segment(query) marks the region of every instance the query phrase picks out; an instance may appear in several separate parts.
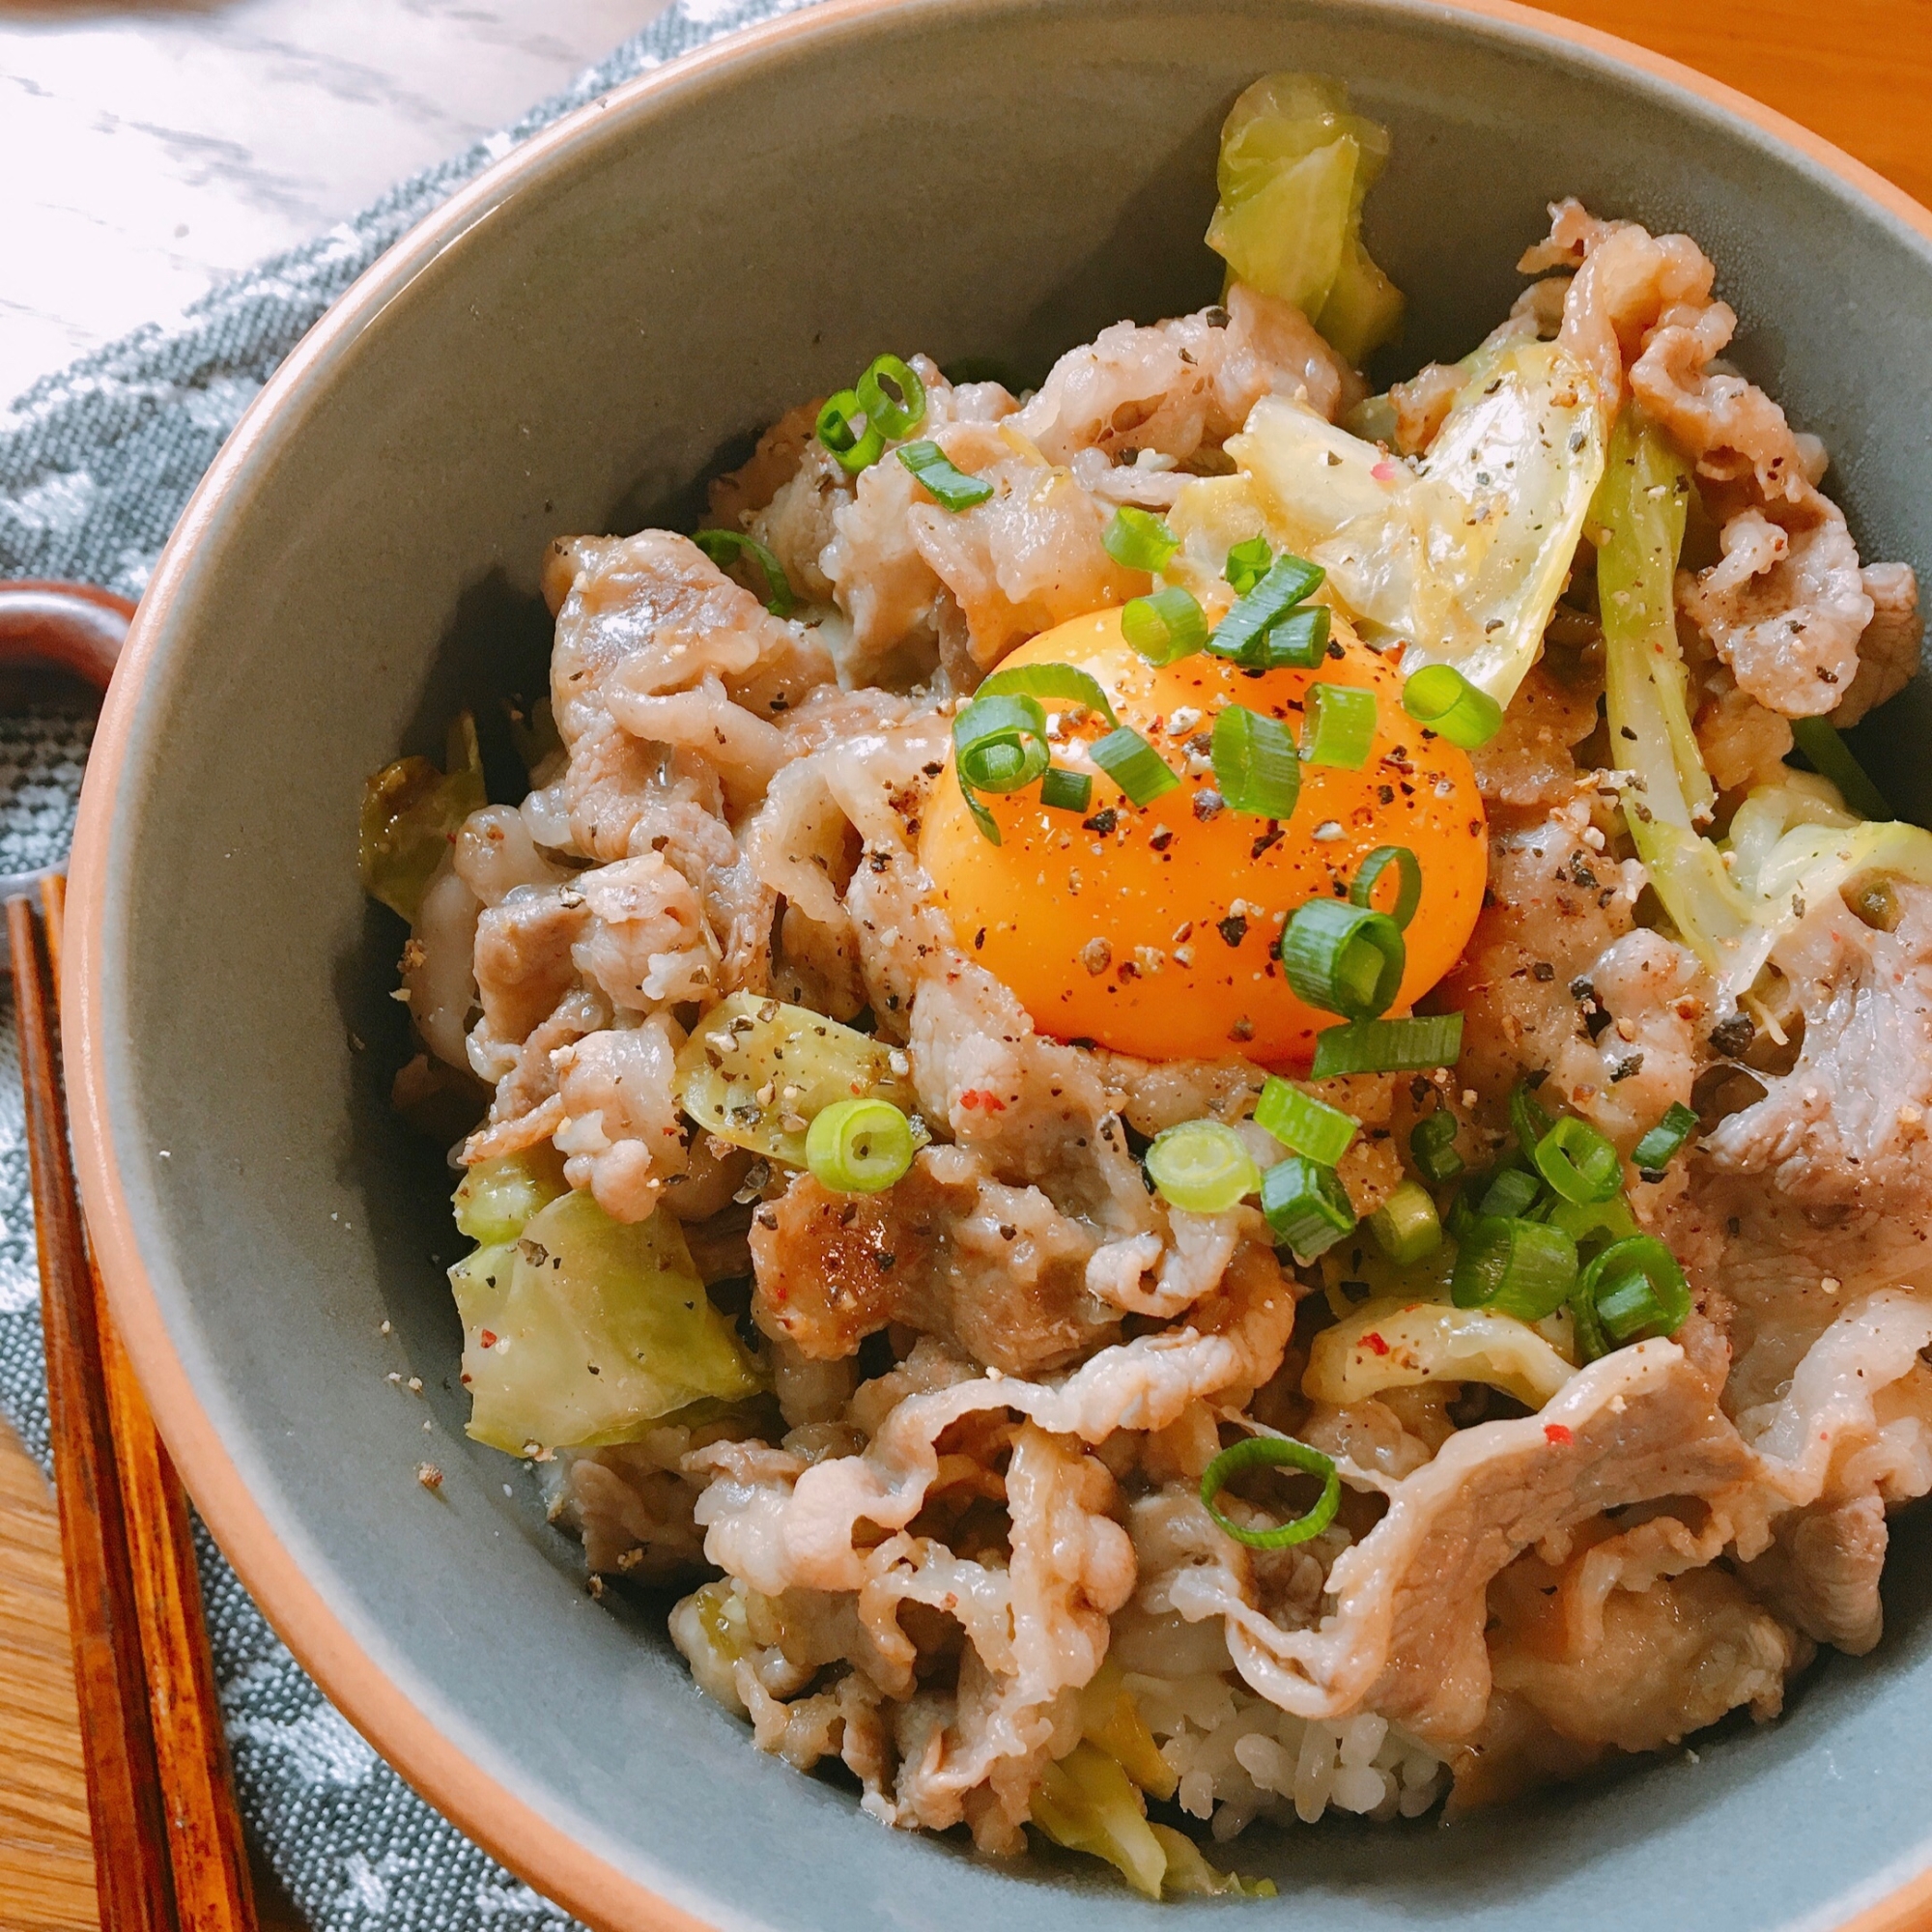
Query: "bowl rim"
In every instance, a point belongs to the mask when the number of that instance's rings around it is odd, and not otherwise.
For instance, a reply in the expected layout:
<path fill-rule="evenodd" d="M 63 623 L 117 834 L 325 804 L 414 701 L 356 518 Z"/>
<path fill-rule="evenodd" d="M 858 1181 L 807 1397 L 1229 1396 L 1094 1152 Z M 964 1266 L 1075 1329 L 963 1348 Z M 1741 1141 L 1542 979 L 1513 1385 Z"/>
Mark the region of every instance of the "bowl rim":
<path fill-rule="evenodd" d="M 423 219 L 357 278 L 285 359 L 248 408 L 192 494 L 142 596 L 91 748 L 72 843 L 63 993 L 63 1040 L 76 1164 L 89 1230 L 113 1317 L 171 1455 L 212 1533 L 273 1629 L 332 1703 L 421 1797 L 520 1878 L 587 1923 L 633 1932 L 711 1932 L 705 1921 L 639 1884 L 472 1762 L 415 1703 L 409 1689 L 366 1654 L 276 1534 L 201 1402 L 174 1346 L 149 1273 L 114 1147 L 111 1058 L 104 1035 L 113 823 L 147 683 L 163 651 L 173 610 L 193 579 L 201 541 L 236 509 L 249 468 L 303 416 L 302 401 L 396 295 L 526 181 L 594 139 L 613 111 L 643 112 L 805 38 L 893 13 L 971 11 L 980 0 L 822 0 L 722 38 L 619 85 L 522 142 Z M 1932 212 L 1873 169 L 1778 111 L 1688 66 L 1599 29 L 1510 0 L 1365 0 L 1388 13 L 1467 24 L 1518 44 L 1584 56 L 1662 84 L 1809 162 L 1932 242 Z M 1841 1921 L 1838 1932 L 1905 1932 L 1932 1909 L 1932 1865 Z"/>

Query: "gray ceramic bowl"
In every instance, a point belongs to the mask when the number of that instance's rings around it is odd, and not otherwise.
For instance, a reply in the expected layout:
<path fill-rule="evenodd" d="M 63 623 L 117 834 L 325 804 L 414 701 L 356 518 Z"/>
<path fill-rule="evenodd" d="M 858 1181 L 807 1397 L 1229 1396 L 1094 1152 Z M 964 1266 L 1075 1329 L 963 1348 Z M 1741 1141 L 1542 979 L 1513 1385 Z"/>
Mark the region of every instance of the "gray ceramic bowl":
<path fill-rule="evenodd" d="M 1512 265 L 1560 193 L 1701 238 L 1746 323 L 1737 356 L 1838 455 L 1836 483 L 1866 554 L 1932 561 L 1932 219 L 1839 155 L 1681 71 L 1522 12 L 1365 0 L 836 0 L 631 85 L 514 154 L 400 245 L 348 296 L 269 386 L 201 488 L 151 587 L 94 756 L 76 855 L 68 1037 L 88 1206 L 120 1318 L 172 1446 L 215 1533 L 285 1637 L 352 1719 L 434 1802 L 547 1893 L 608 1926 L 1121 1928 L 1251 1916 L 1339 1928 L 1696 1927 L 1900 1926 L 1932 1896 L 1932 1797 L 1921 1765 L 1932 1716 L 1932 1552 L 1921 1525 L 1902 1529 L 1888 1576 L 1888 1637 L 1872 1658 L 1825 1661 L 1774 1728 L 1730 1727 L 1688 1754 L 1454 1828 L 1324 1829 L 1242 1841 L 1239 1863 L 1278 1878 L 1279 1904 L 1150 1907 L 1089 1864 L 993 1865 L 960 1846 L 880 1830 L 839 1790 L 753 1752 L 741 1726 L 696 1693 L 652 1613 L 585 1598 L 577 1548 L 550 1529 L 522 1466 L 463 1439 L 444 1171 L 389 1118 L 384 1087 L 403 1046 L 389 971 L 398 934 L 357 891 L 354 840 L 362 776 L 405 748 L 431 749 L 451 708 L 537 679 L 548 640 L 536 572 L 551 537 L 650 521 L 785 406 L 841 384 L 883 345 L 1034 366 L 1125 313 L 1151 319 L 1211 299 L 1218 267 L 1202 246 L 1219 119 L 1247 79 L 1280 66 L 1339 73 L 1395 132 L 1395 159 L 1370 209 L 1371 244 L 1412 298 L 1406 361 L 1463 350 L 1504 311 L 1520 284 Z M 414 1481 L 428 1413 L 446 1481 L 434 1498 Z M 1924 760 L 1894 745 L 1890 777 L 1918 778 Z M 423 1378 L 422 1404 L 384 1380 L 391 1370 Z"/>

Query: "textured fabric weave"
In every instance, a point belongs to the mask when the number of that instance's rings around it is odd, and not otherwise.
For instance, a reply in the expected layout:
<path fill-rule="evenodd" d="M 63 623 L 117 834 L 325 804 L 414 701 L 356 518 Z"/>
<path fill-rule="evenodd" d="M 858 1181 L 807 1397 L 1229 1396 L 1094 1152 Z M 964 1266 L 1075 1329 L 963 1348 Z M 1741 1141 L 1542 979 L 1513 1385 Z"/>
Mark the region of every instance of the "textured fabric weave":
<path fill-rule="evenodd" d="M 517 124 L 399 185 L 357 217 L 218 288 L 170 322 L 150 326 L 36 384 L 0 416 L 0 576 L 79 580 L 138 597 L 187 497 L 240 415 L 282 358 L 353 280 L 462 184 L 546 125 L 624 80 L 730 32 L 810 3 L 807 0 L 679 0 L 668 14 Z M 506 1872 L 411 1792 L 327 1702 L 274 1635 L 221 1556 L 197 1524 L 200 1574 L 242 1810 L 256 1849 L 316 1932 L 515 1932 L 574 1922 Z M 43 1466 L 47 1460 L 47 1418 L 20 1089 L 11 1010 L 0 1015 L 0 1406 Z M 84 718 L 51 709 L 0 720 L 0 872 L 60 863 L 68 847 L 90 727 Z"/>

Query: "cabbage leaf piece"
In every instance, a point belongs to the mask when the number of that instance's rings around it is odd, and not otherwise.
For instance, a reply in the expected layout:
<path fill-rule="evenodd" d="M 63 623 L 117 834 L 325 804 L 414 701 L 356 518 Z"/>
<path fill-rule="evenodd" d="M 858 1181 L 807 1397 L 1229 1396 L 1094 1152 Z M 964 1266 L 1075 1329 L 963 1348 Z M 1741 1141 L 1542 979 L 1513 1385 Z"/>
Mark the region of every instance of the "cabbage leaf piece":
<path fill-rule="evenodd" d="M 465 1330 L 463 1378 L 472 1397 L 471 1437 L 514 1454 L 528 1446 L 593 1446 L 636 1440 L 658 1419 L 706 1398 L 732 1402 L 759 1389 L 760 1377 L 726 1320 L 708 1300 L 677 1222 L 662 1209 L 636 1225 L 615 1222 L 585 1193 L 572 1191 L 533 1213 L 517 1237 L 481 1247 L 448 1271 Z"/>
<path fill-rule="evenodd" d="M 1369 255 L 1359 237 L 1363 202 L 1386 164 L 1391 145 L 1386 128 L 1350 110 L 1347 86 L 1327 76 L 1282 72 L 1262 77 L 1239 96 L 1223 126 L 1217 174 L 1218 201 L 1206 240 L 1227 262 L 1233 277 L 1299 306 L 1346 361 L 1357 367 L 1400 327 L 1404 305 L 1401 294 Z"/>
<path fill-rule="evenodd" d="M 1031 1821 L 1058 1844 L 1106 1860 L 1117 1867 L 1135 1889 L 1151 1898 L 1159 1899 L 1168 1855 L 1148 1825 L 1142 1794 L 1116 1759 L 1085 1740 L 1066 1756 L 1046 1766 L 1032 1801 Z"/>
<path fill-rule="evenodd" d="M 531 1148 L 469 1167 L 453 1197 L 454 1217 L 459 1230 L 472 1240 L 486 1246 L 514 1240 L 536 1213 L 568 1191 L 562 1156 L 549 1142 L 540 1142 Z"/>
<path fill-rule="evenodd" d="M 449 725 L 446 772 L 423 756 L 408 756 L 386 765 L 367 781 L 361 806 L 358 849 L 360 875 L 366 891 L 413 924 L 425 890 L 466 818 L 487 803 L 483 768 L 473 719 L 466 709 Z"/>
<path fill-rule="evenodd" d="M 1310 1400 L 1344 1407 L 1387 1390 L 1435 1380 L 1480 1381 L 1503 1390 L 1532 1408 L 1542 1408 L 1577 1370 L 1550 1341 L 1546 1330 L 1507 1315 L 1431 1302 L 1377 1300 L 1315 1337 L 1301 1389 Z"/>
<path fill-rule="evenodd" d="M 1672 924 L 1716 979 L 1723 1005 L 1734 1008 L 1810 906 L 1866 877 L 1894 877 L 1932 885 L 1932 832 L 1899 821 L 1859 819 L 1828 779 L 1797 772 L 1749 795 L 1732 818 L 1727 851 L 1701 832 L 1712 816 L 1715 792 L 1692 729 L 1675 625 L 1673 586 L 1691 485 L 1689 466 L 1662 432 L 1633 407 L 1619 417 L 1591 522 L 1602 530 L 1597 579 L 1606 652 L 1606 715 L 1619 765 L 1631 775 L 1622 800 L 1631 837 Z"/>
<path fill-rule="evenodd" d="M 1482 352 L 1425 459 L 1414 468 L 1286 398 L 1264 397 L 1227 447 L 1245 478 L 1252 508 L 1270 539 L 1324 566 L 1327 592 L 1378 648 L 1403 647 L 1406 670 L 1444 662 L 1506 705 L 1534 661 L 1605 469 L 1605 412 L 1590 375 L 1557 344 L 1516 338 Z M 1184 484 L 1169 520 L 1197 569 L 1193 532 L 1231 532 L 1239 523 L 1237 477 Z"/>
<path fill-rule="evenodd" d="M 882 1097 L 911 1115 L 917 1101 L 905 1054 L 810 1009 L 739 991 L 702 1014 L 676 1059 L 675 1089 L 680 1108 L 702 1128 L 734 1145 L 797 1167 L 806 1165 L 806 1132 L 812 1117 L 832 1102 L 857 1097 Z M 923 1144 L 928 1132 L 914 1117 L 914 1143 Z"/>

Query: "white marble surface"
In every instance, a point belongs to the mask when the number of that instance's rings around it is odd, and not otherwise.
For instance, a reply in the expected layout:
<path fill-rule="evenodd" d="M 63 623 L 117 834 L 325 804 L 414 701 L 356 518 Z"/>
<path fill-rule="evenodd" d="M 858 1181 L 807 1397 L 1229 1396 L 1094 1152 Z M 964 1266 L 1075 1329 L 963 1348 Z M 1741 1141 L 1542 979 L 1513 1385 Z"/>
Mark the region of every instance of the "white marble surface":
<path fill-rule="evenodd" d="M 0 1 L 0 406 L 42 375 L 142 323 L 177 310 L 222 276 L 329 226 L 404 176 L 515 118 L 657 14 L 666 0 L 157 0 L 147 6 Z"/>

